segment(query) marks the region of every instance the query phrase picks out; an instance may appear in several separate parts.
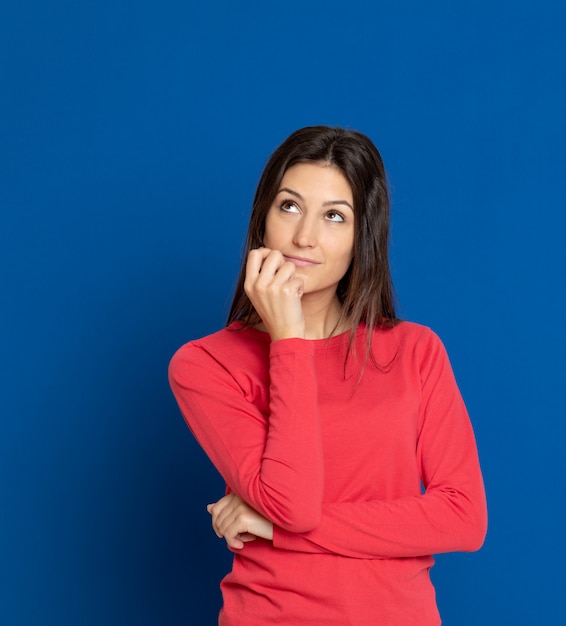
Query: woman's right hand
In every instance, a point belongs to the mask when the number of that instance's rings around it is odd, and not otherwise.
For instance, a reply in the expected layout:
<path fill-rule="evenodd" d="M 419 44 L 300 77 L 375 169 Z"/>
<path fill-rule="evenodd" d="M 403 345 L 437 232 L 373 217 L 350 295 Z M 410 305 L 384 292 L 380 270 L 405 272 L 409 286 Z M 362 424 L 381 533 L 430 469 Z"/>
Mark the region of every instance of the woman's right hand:
<path fill-rule="evenodd" d="M 270 336 L 272 341 L 296 337 L 305 338 L 305 324 L 301 300 L 304 289 L 303 279 L 295 275 L 296 267 L 292 262 L 286 261 L 281 252 L 264 248 L 250 250 L 247 261 L 244 289 Z"/>

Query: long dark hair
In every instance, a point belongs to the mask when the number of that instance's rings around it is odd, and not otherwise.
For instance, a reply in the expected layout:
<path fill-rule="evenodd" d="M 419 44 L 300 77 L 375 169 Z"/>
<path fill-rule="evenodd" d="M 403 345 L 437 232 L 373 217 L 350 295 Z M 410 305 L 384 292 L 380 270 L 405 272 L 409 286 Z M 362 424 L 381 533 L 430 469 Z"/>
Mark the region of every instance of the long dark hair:
<path fill-rule="evenodd" d="M 294 165 L 300 163 L 321 163 L 337 167 L 348 181 L 352 190 L 354 203 L 354 251 L 352 263 L 337 287 L 337 295 L 342 306 L 341 314 L 337 326 L 348 325 L 351 329 L 349 353 L 358 325 L 364 323 L 368 331 L 368 355 L 370 351 L 372 330 L 377 327 L 393 327 L 398 321 L 395 315 L 393 288 L 388 256 L 389 222 L 389 196 L 385 171 L 380 154 L 370 139 L 362 133 L 337 127 L 313 126 L 298 130 L 289 136 L 272 154 L 259 181 L 254 198 L 241 269 L 227 323 L 238 320 L 246 325 L 257 324 L 260 320 L 244 290 L 245 262 L 250 251 L 263 245 L 266 217 L 272 205 L 285 172 Z"/>

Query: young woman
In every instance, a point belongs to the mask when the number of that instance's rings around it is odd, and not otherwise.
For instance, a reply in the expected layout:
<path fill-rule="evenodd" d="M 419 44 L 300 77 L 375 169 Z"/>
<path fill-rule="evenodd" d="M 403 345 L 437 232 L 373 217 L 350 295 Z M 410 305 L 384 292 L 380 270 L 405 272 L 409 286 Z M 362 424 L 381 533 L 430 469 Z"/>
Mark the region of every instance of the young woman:
<path fill-rule="evenodd" d="M 223 605 L 218 622 L 222 625 L 438 625 L 440 620 L 429 575 L 434 553 L 478 550 L 486 533 L 485 496 L 473 431 L 442 343 L 430 329 L 395 318 L 388 258 L 389 203 L 385 172 L 379 153 L 370 140 L 359 132 L 319 126 L 295 131 L 270 157 L 255 194 L 248 234 L 246 255 L 226 329 L 183 346 L 171 360 L 170 383 L 187 424 L 226 482 L 228 494 L 208 507 L 214 529 L 234 553 L 233 569 L 222 581 Z"/>

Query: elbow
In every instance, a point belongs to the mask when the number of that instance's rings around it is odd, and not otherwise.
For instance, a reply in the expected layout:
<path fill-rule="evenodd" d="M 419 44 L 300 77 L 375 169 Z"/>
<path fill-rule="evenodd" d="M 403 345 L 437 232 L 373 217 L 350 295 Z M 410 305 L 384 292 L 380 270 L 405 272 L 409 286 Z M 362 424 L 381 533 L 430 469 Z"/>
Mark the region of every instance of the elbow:
<path fill-rule="evenodd" d="M 468 522 L 463 530 L 462 537 L 462 544 L 459 550 L 466 552 L 473 552 L 477 551 L 483 546 L 487 532 L 487 512 L 485 508 L 482 508 L 480 512 L 479 510 Z"/>
<path fill-rule="evenodd" d="M 462 537 L 459 545 L 458 550 L 464 552 L 475 552 L 479 550 L 483 546 L 486 534 L 486 532 L 482 530 L 475 530 L 467 533 L 465 537 Z"/>
<path fill-rule="evenodd" d="M 321 520 L 321 516 L 320 511 L 317 515 L 304 516 L 300 516 L 294 521 L 293 525 L 288 528 L 289 532 L 301 533 L 305 533 L 315 529 L 319 525 Z"/>
<path fill-rule="evenodd" d="M 285 501 L 285 503 L 279 502 L 272 519 L 275 524 L 286 531 L 294 533 L 306 533 L 318 527 L 321 521 L 322 515 L 322 498 L 310 497 L 311 498 L 297 497 Z"/>
<path fill-rule="evenodd" d="M 477 523 L 471 528 L 469 530 L 463 551 L 468 552 L 474 552 L 479 550 L 483 546 L 487 532 L 487 520 L 484 520 Z"/>
<path fill-rule="evenodd" d="M 442 552 L 475 552 L 483 546 L 487 531 L 487 509 L 484 500 L 465 498 L 456 498 L 451 501 L 450 514 L 444 516 L 444 520 L 448 524 L 443 528 L 448 533 L 445 537 L 450 537 L 448 543 L 443 546 Z"/>
<path fill-rule="evenodd" d="M 305 506 L 301 505 L 286 514 L 281 516 L 278 525 L 286 531 L 294 533 L 305 533 L 315 529 L 320 524 L 322 512 L 320 507 Z"/>
<path fill-rule="evenodd" d="M 483 546 L 487 532 L 487 524 L 488 520 L 486 499 L 483 490 L 475 493 L 469 493 L 454 491 L 451 499 L 452 511 L 455 514 L 453 518 L 454 546 L 455 551 L 470 552 L 474 552 L 479 550 Z"/>
<path fill-rule="evenodd" d="M 291 489 L 287 483 L 284 490 L 280 484 L 276 485 L 261 483 L 261 495 L 258 499 L 263 502 L 263 508 L 268 518 L 276 525 L 287 532 L 296 533 L 306 533 L 318 527 L 321 522 L 323 494 L 322 481 L 312 481 L 301 484 L 295 483 Z"/>

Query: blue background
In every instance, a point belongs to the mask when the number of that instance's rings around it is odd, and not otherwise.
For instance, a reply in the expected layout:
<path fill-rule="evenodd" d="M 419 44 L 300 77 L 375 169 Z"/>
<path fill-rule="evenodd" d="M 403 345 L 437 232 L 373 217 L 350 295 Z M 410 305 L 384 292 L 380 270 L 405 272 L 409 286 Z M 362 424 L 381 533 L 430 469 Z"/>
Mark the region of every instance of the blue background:
<path fill-rule="evenodd" d="M 446 344 L 476 429 L 490 505 L 490 530 L 481 552 L 440 556 L 433 573 L 445 625 L 552 624 L 563 619 L 564 517 L 562 511 L 566 369 L 564 363 L 565 207 L 565 7 L 560 1 L 391 2 L 335 1 L 240 2 L 3 0 L 0 6 L 0 276 L 1 282 L 0 623 L 10 625 L 214 624 L 220 601 L 218 581 L 229 566 L 229 553 L 211 531 L 205 505 L 222 495 L 222 482 L 187 430 L 167 386 L 168 358 L 184 342 L 222 327 L 233 288 L 254 187 L 269 153 L 294 129 L 311 124 L 343 125 L 365 131 L 380 148 L 390 176 L 393 200 L 392 263 L 402 317 L 432 326 Z"/>

